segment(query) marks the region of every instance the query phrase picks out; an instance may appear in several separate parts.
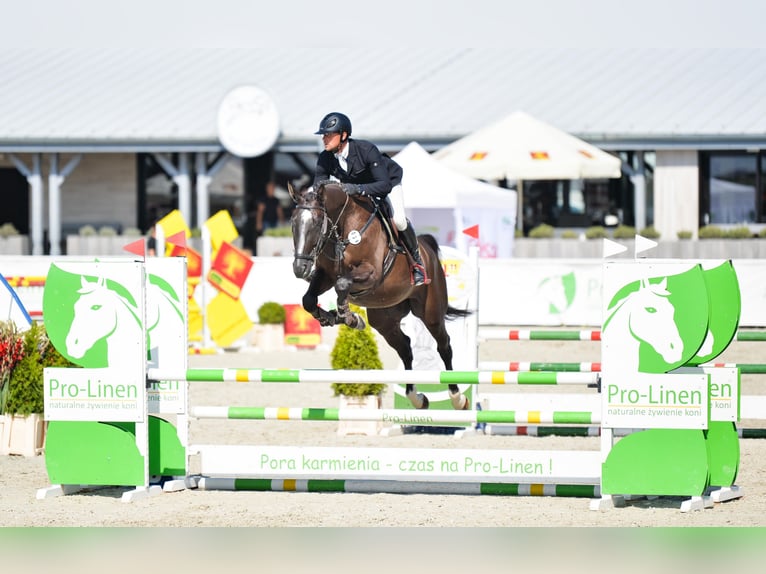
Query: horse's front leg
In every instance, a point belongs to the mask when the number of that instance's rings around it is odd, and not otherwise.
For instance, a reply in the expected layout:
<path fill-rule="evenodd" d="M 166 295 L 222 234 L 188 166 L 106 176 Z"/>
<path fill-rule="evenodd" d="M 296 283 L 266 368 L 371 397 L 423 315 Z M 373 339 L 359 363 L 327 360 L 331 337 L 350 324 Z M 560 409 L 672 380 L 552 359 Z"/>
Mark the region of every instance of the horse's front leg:
<path fill-rule="evenodd" d="M 315 318 L 318 320 L 321 326 L 334 326 L 337 321 L 337 313 L 324 310 L 318 304 L 318 295 L 329 289 L 329 283 L 324 275 L 321 271 L 317 271 L 311 279 L 308 290 L 304 295 L 302 301 L 303 308 Z"/>
<path fill-rule="evenodd" d="M 358 314 L 351 311 L 348 302 L 349 291 L 352 284 L 352 279 L 348 277 L 343 276 L 336 279 L 335 288 L 337 295 L 337 314 L 339 322 L 343 322 L 350 327 L 359 330 L 363 330 L 366 324 L 363 318 Z"/>

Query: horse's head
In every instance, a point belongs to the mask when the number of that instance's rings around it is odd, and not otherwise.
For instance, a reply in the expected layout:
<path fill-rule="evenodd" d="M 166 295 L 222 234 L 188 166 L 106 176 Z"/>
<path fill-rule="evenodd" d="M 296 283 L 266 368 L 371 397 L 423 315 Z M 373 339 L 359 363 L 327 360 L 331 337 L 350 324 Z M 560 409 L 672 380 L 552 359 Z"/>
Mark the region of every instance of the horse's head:
<path fill-rule="evenodd" d="M 667 289 L 667 278 L 658 284 L 652 284 L 645 280 L 641 280 L 641 286 L 637 292 L 631 296 L 629 325 L 631 334 L 636 338 L 650 344 L 663 358 L 669 364 L 675 363 L 681 360 L 683 351 L 683 341 L 680 336 L 674 317 L 675 309 L 669 299 L 670 293 Z"/>
<path fill-rule="evenodd" d="M 117 319 L 115 309 L 115 295 L 106 286 L 104 277 L 95 282 L 89 282 L 82 276 L 81 281 L 81 287 L 77 292 L 81 295 L 74 306 L 74 315 L 70 330 L 66 338 L 66 345 L 67 353 L 74 358 L 82 358 L 89 349 L 99 340 L 115 330 Z"/>
<path fill-rule="evenodd" d="M 288 183 L 288 188 L 291 196 L 296 205 L 291 218 L 291 223 L 294 246 L 294 253 L 293 270 L 296 277 L 307 280 L 311 274 L 317 256 L 323 247 L 328 226 L 327 213 L 324 198 L 324 185 L 319 185 L 316 190 L 309 188 L 297 191 Z"/>

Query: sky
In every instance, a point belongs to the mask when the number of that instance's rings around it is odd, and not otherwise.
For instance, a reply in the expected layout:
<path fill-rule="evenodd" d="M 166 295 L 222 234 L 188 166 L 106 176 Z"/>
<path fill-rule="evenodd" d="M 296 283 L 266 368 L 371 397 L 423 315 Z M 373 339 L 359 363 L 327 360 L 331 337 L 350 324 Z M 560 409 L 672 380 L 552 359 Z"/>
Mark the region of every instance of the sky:
<path fill-rule="evenodd" d="M 766 2 L 759 0 L 378 0 L 328 1 L 312 0 L 73 0 L 3 0 L 4 27 L 0 47 L 110 46 L 189 47 L 252 47 L 276 49 L 347 45 L 350 51 L 385 44 L 410 46 L 443 45 L 468 47 L 522 45 L 545 47 L 602 47 L 606 51 L 615 46 L 694 47 L 766 47 L 766 40 L 760 28 L 766 19 Z"/>

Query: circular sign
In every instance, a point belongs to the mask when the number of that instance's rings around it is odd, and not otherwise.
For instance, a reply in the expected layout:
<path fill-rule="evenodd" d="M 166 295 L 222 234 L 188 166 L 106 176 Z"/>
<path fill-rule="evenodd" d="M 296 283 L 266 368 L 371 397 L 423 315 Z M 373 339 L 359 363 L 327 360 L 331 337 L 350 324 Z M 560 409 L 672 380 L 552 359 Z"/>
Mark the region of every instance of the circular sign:
<path fill-rule="evenodd" d="M 273 147 L 279 135 L 279 116 L 276 106 L 270 96 L 258 87 L 252 86 L 240 86 L 227 93 L 219 106 L 217 120 L 218 135 L 221 143 L 228 152 L 240 157 L 255 157 L 263 154 Z"/>
<path fill-rule="evenodd" d="M 361 235 L 359 231 L 357 230 L 352 230 L 348 235 L 348 240 L 350 244 L 356 245 L 360 243 L 361 241 Z"/>

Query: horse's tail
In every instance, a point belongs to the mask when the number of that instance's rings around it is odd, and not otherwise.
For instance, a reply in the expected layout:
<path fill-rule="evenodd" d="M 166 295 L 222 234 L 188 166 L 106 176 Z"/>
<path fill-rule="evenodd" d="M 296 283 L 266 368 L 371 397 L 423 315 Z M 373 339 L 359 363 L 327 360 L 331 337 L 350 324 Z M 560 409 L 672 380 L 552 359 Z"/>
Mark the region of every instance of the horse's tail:
<path fill-rule="evenodd" d="M 467 317 L 473 314 L 473 311 L 465 309 L 459 309 L 448 305 L 445 316 L 446 320 L 450 320 Z M 438 242 L 434 236 L 430 234 L 422 234 L 417 237 L 424 243 L 439 257 L 440 253 Z"/>

